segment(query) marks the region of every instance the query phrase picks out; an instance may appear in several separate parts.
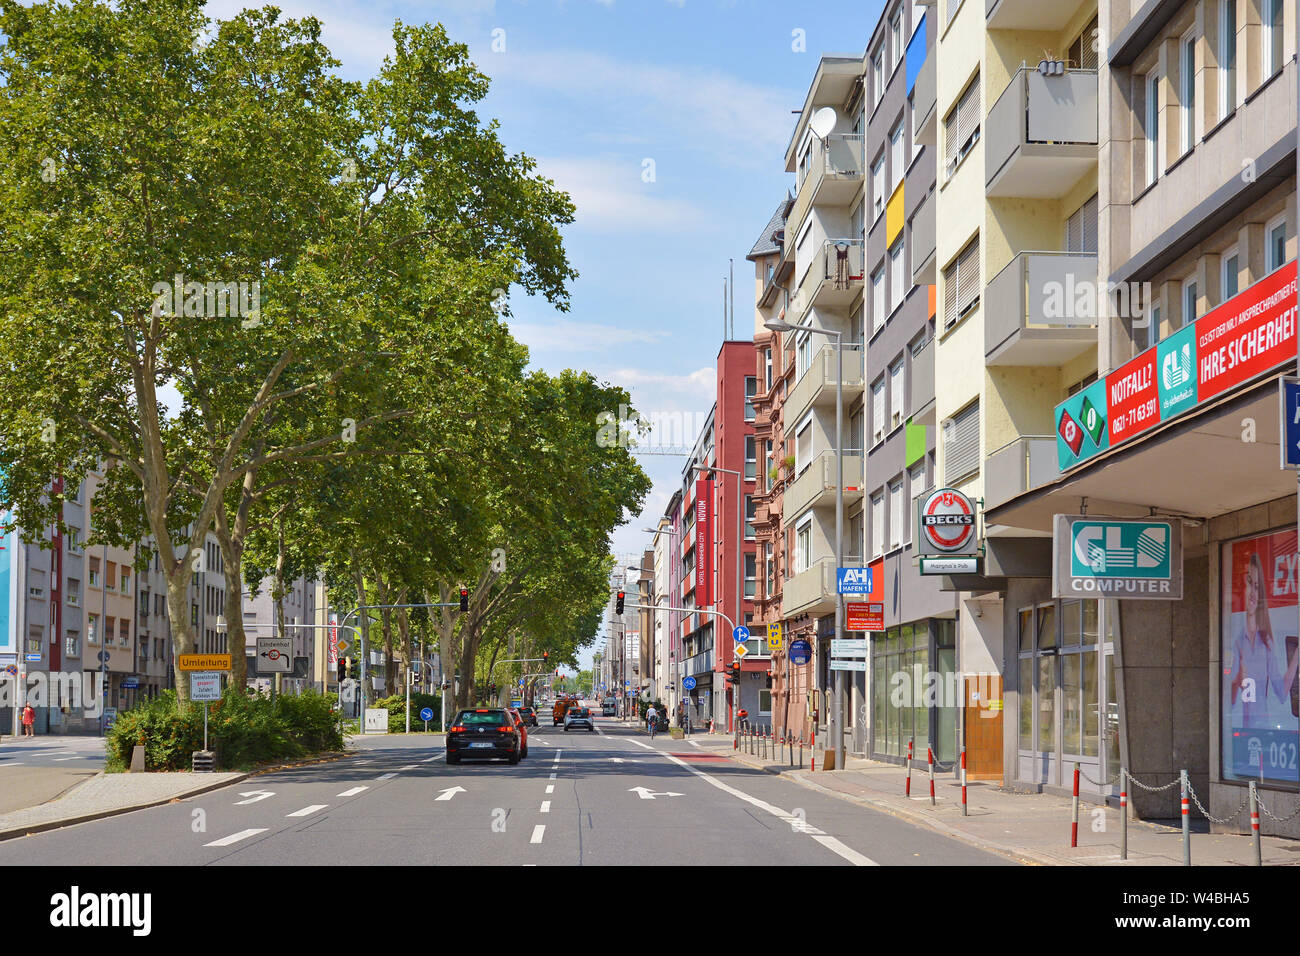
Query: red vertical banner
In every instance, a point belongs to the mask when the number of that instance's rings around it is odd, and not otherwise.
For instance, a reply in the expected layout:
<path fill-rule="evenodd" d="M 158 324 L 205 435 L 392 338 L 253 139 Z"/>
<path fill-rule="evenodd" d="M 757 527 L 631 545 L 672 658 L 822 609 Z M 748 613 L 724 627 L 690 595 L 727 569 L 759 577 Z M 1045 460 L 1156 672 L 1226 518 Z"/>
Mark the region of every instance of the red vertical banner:
<path fill-rule="evenodd" d="M 328 654 L 328 666 L 330 670 L 337 670 L 338 656 L 338 619 L 336 613 L 330 612 L 329 619 L 330 626 L 329 631 Z"/>
<path fill-rule="evenodd" d="M 699 479 L 696 484 L 695 519 L 696 549 L 695 584 L 695 607 L 708 607 L 714 603 L 713 592 L 713 556 L 714 552 L 713 531 L 714 510 L 713 497 L 713 480 Z"/>

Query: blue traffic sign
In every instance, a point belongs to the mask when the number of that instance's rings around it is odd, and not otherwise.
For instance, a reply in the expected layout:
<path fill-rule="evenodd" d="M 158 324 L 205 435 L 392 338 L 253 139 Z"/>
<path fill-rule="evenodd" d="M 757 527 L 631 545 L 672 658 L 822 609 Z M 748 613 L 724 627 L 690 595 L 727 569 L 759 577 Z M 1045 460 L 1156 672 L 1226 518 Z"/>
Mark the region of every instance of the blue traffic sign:
<path fill-rule="evenodd" d="M 139 689 L 139 679 L 135 677 L 130 677 L 122 679 L 120 686 L 124 689 Z"/>
<path fill-rule="evenodd" d="M 837 568 L 837 594 L 870 595 L 873 591 L 872 568 L 849 568 Z"/>
<path fill-rule="evenodd" d="M 1300 379 L 1289 376 L 1280 380 L 1281 396 L 1281 423 L 1283 432 L 1281 443 L 1281 467 L 1285 469 L 1300 469 Z"/>
<path fill-rule="evenodd" d="M 734 628 L 733 633 L 733 638 L 736 643 L 743 643 L 750 640 L 750 631 L 746 626 L 741 625 Z"/>
<path fill-rule="evenodd" d="M 803 665 L 808 663 L 811 658 L 811 646 L 808 641 L 800 639 L 792 642 L 789 647 L 789 656 L 792 663 L 796 665 Z"/>
<path fill-rule="evenodd" d="M 696 679 L 692 676 L 687 676 L 682 681 L 684 689 L 688 691 L 696 689 L 697 683 Z"/>
<path fill-rule="evenodd" d="M 420 719 L 426 722 L 432 720 L 434 715 L 433 710 L 429 707 L 425 707 L 419 712 Z"/>

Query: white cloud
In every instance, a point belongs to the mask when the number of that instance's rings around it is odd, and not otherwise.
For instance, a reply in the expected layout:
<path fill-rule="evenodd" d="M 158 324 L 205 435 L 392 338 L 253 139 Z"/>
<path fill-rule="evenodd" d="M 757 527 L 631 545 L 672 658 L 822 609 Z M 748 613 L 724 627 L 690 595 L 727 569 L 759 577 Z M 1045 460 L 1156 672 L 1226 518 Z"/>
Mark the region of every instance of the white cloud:
<path fill-rule="evenodd" d="M 559 188 L 569 193 L 576 206 L 575 222 L 577 226 L 600 231 L 627 233 L 642 231 L 671 231 L 703 225 L 706 220 L 704 213 L 689 202 L 664 196 L 664 186 L 641 181 L 641 164 L 609 158 L 552 158 L 538 159 L 539 172 L 555 181 Z"/>
<path fill-rule="evenodd" d="M 597 323 L 580 322 L 561 319 L 545 323 L 526 322 L 510 323 L 510 330 L 513 336 L 534 351 L 597 351 L 634 344 L 654 344 L 667 338 L 668 332 L 615 326 Z"/>
<path fill-rule="evenodd" d="M 683 398 L 707 399 L 706 411 L 716 398 L 716 379 L 714 367 L 704 367 L 688 374 L 677 374 L 651 371 L 644 368 L 628 368 L 615 370 L 602 376 L 614 383 L 629 389 L 634 395 L 639 391 L 660 392 L 677 400 L 669 403 L 672 407 L 679 407 Z"/>

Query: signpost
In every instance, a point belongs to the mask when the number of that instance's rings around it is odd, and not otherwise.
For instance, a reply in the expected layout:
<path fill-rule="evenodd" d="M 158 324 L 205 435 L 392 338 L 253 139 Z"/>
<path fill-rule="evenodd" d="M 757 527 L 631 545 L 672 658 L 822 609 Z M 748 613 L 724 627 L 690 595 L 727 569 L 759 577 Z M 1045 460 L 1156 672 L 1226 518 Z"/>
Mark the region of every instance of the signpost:
<path fill-rule="evenodd" d="M 227 671 L 231 669 L 231 656 L 227 654 L 183 654 L 178 656 L 178 668 L 183 671 Z"/>
<path fill-rule="evenodd" d="M 1280 468 L 1285 469 L 1300 470 L 1300 378 L 1293 376 L 1285 376 L 1279 382 L 1280 417 L 1281 433 L 1280 439 L 1281 451 L 1281 459 Z"/>
<path fill-rule="evenodd" d="M 219 700 L 221 695 L 221 671 L 190 671 L 190 683 L 191 701 L 204 702 L 204 741 L 203 750 L 208 752 L 208 716 L 209 702 Z"/>
<path fill-rule="evenodd" d="M 690 691 L 695 689 L 697 685 L 697 679 L 693 676 L 687 676 L 683 679 L 682 683 L 685 690 Z"/>
<path fill-rule="evenodd" d="M 866 657 L 868 653 L 868 639 L 831 639 L 831 653 L 833 657 L 848 657 L 853 658 Z"/>
<path fill-rule="evenodd" d="M 924 555 L 972 555 L 980 553 L 975 502 L 962 492 L 948 488 L 940 488 L 917 500 L 918 553 Z"/>
<path fill-rule="evenodd" d="M 742 625 L 734 628 L 733 633 L 733 640 L 738 644 L 749 641 L 752 638 L 748 627 Z"/>
<path fill-rule="evenodd" d="M 799 639 L 791 642 L 789 649 L 789 658 L 793 664 L 801 666 L 807 664 L 811 658 L 811 646 L 809 642 L 803 639 Z"/>
<path fill-rule="evenodd" d="M 833 671 L 866 671 L 867 667 L 867 662 L 865 658 L 861 659 L 833 659 L 830 660 L 830 669 Z"/>
<path fill-rule="evenodd" d="M 425 706 L 420 712 L 420 717 L 425 723 L 425 732 L 428 733 L 428 723 L 433 717 L 433 713 L 432 708 Z"/>
<path fill-rule="evenodd" d="M 980 562 L 979 557 L 952 558 L 923 557 L 919 558 L 919 570 L 921 575 L 941 575 L 978 574 Z"/>
<path fill-rule="evenodd" d="M 882 602 L 846 603 L 846 631 L 868 632 L 879 632 L 885 630 L 884 621 L 884 605 Z"/>
<path fill-rule="evenodd" d="M 843 595 L 852 594 L 871 595 L 873 588 L 873 577 L 871 568 L 837 568 L 837 593 Z"/>
<path fill-rule="evenodd" d="M 1089 518 L 1085 516 L 1055 515 L 1054 535 L 1053 597 L 1074 597 L 1161 600 L 1181 600 L 1183 593 L 1183 554 L 1180 523 L 1170 520 Z"/>
<path fill-rule="evenodd" d="M 256 642 L 259 673 L 280 674 L 289 674 L 292 669 L 292 639 L 288 638 L 268 637 L 257 637 Z"/>

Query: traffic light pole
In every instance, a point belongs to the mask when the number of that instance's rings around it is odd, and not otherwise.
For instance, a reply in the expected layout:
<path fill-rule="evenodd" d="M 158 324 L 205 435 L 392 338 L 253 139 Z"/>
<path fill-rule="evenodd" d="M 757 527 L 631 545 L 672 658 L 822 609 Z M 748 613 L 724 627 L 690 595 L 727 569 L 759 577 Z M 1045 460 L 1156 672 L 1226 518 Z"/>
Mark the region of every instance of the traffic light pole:
<path fill-rule="evenodd" d="M 655 605 L 658 609 L 663 610 L 690 613 L 697 613 L 721 618 L 727 624 L 730 631 L 734 632 L 735 626 L 731 619 L 723 612 L 716 610 Z M 652 609 L 649 605 L 631 603 L 624 606 L 639 609 Z M 739 688 L 737 684 L 735 696 L 738 699 L 734 702 L 738 705 Z M 731 673 L 729 667 L 727 673 Z M 720 642 L 715 641 L 715 645 Z M 733 720 L 733 729 L 735 725 Z"/>

